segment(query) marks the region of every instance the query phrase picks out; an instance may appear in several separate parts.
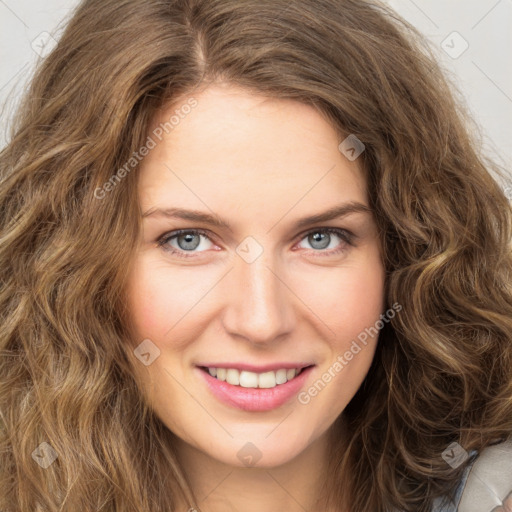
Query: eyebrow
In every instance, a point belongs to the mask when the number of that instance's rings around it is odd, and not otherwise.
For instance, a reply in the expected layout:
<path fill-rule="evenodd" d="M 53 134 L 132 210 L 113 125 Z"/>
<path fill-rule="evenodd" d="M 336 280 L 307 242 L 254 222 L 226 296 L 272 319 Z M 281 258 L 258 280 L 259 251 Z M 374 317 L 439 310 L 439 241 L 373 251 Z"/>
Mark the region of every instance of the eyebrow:
<path fill-rule="evenodd" d="M 195 210 L 191 210 L 180 208 L 151 208 L 143 214 L 143 218 L 155 216 L 162 216 L 167 218 L 180 219 L 204 223 L 219 228 L 223 228 L 233 232 L 232 226 L 226 221 L 217 215 Z M 334 206 L 323 212 L 298 219 L 294 224 L 296 230 L 313 224 L 337 219 L 355 213 L 372 213 L 371 208 L 359 202 L 354 201 Z"/>

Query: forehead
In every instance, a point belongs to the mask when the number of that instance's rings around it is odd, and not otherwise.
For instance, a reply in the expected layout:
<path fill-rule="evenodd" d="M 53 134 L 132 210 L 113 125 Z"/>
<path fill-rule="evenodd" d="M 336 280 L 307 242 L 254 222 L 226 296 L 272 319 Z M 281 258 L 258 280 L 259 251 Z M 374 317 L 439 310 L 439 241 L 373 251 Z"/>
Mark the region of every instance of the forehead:
<path fill-rule="evenodd" d="M 182 98 L 157 112 L 152 121 L 150 136 L 160 127 L 161 138 L 142 162 L 139 181 L 142 202 L 152 207 L 155 203 L 167 203 L 188 198 L 197 204 L 198 198 L 215 196 L 221 200 L 242 205 L 255 201 L 258 205 L 278 203 L 287 204 L 304 196 L 311 202 L 350 200 L 366 201 L 365 182 L 358 161 L 350 161 L 339 151 L 340 137 L 330 123 L 313 107 L 293 100 L 270 98 L 233 86 L 219 85 Z M 193 104 L 194 108 L 181 108 Z"/>

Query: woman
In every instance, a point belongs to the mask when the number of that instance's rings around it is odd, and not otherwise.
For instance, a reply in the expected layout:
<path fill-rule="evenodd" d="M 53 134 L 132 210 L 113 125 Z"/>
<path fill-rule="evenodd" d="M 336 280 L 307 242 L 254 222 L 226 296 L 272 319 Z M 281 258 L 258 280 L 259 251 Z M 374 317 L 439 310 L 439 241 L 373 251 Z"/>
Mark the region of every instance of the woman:
<path fill-rule="evenodd" d="M 216 0 L 139 1 L 87 0 L 78 7 L 58 45 L 39 68 L 18 115 L 10 143 L 1 155 L 2 269 L 0 510 L 217 511 L 221 510 L 408 511 L 496 510 L 509 506 L 512 412 L 511 206 L 493 175 L 501 170 L 483 159 L 465 124 L 471 121 L 457 103 L 421 36 L 380 3 L 358 0 L 330 0 L 293 2 Z"/>

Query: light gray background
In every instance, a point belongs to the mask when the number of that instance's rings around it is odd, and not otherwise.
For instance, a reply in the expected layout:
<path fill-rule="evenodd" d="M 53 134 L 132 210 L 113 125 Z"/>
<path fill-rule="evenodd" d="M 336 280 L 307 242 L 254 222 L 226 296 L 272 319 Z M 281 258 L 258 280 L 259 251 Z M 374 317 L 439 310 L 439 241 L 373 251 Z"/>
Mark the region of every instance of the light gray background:
<path fill-rule="evenodd" d="M 484 137 L 484 151 L 512 174 L 512 61 L 510 54 L 512 47 L 512 0 L 386 0 L 396 11 L 428 37 L 449 77 L 459 88 Z M 0 106 L 0 148 L 6 144 L 6 126 L 16 104 L 19 93 L 29 79 L 36 63 L 52 48 L 73 8 L 78 4 L 78 0 L 0 0 Z"/>

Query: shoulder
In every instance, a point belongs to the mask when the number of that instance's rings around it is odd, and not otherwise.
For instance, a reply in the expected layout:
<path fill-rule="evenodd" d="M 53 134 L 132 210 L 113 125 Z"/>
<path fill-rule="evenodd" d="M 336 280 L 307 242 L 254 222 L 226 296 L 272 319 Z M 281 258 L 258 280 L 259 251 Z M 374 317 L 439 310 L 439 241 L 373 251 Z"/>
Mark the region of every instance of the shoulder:
<path fill-rule="evenodd" d="M 456 512 L 505 512 L 512 509 L 512 438 L 504 442 L 487 447 L 476 458 L 468 472 L 461 488 L 461 496 Z M 506 501 L 506 506 L 502 503 Z"/>
<path fill-rule="evenodd" d="M 435 499 L 432 508 L 432 512 L 508 512 L 512 511 L 512 437 L 509 440 L 489 446 L 479 453 L 473 449 L 469 455 L 470 462 L 465 469 L 455 492 L 455 496 L 451 499 L 446 496 Z M 395 508 L 392 512 L 399 512 Z"/>

